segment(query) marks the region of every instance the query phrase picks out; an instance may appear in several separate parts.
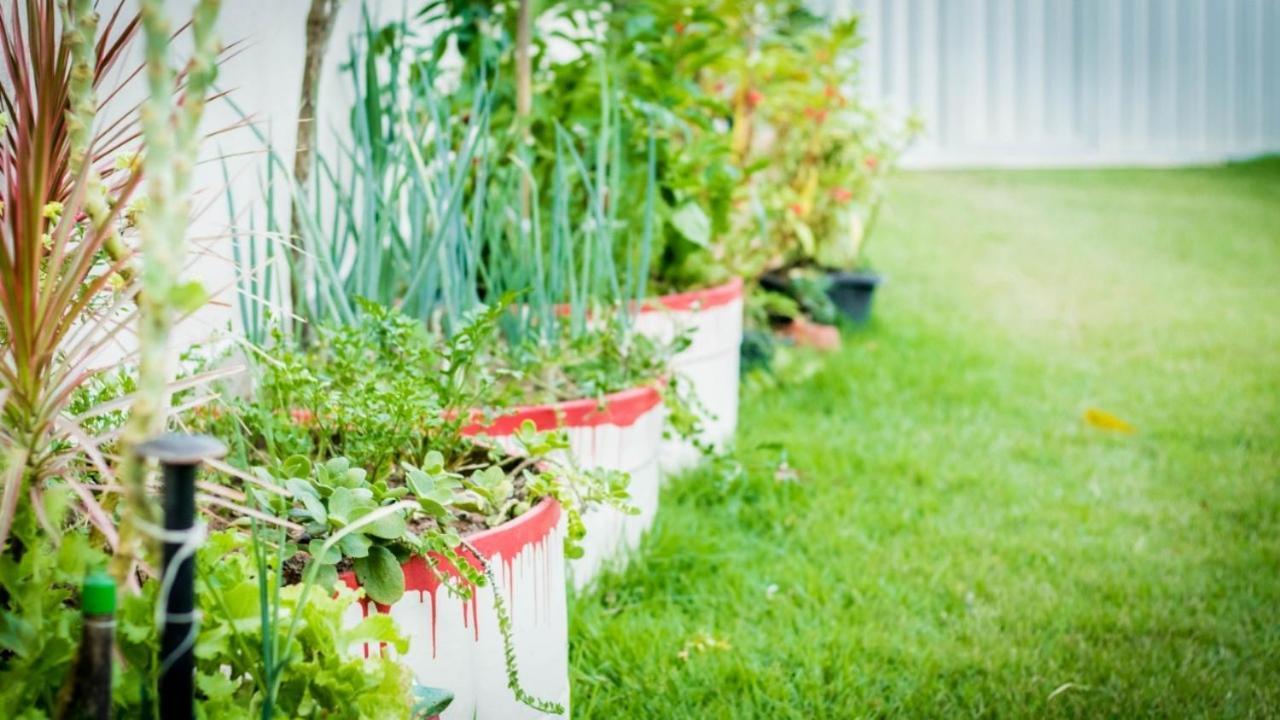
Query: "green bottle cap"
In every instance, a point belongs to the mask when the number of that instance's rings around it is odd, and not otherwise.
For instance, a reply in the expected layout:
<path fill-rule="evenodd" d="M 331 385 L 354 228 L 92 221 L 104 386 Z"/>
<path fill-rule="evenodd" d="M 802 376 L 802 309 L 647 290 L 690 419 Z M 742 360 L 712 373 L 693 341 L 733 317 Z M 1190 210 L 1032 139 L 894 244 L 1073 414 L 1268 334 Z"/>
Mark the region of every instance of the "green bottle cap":
<path fill-rule="evenodd" d="M 85 615 L 110 615 L 114 613 L 116 602 L 116 584 L 114 579 L 110 574 L 100 569 L 90 571 L 84 582 L 82 596 L 82 609 Z"/>

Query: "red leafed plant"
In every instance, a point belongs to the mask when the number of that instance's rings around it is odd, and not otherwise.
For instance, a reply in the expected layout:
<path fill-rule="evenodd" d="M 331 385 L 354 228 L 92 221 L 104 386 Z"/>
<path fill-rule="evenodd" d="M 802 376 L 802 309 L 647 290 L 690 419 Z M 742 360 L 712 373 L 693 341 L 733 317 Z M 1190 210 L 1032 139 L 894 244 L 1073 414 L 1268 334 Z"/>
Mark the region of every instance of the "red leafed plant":
<path fill-rule="evenodd" d="M 14 1 L 8 14 L 0 13 L 0 47 L 4 62 L 0 88 L 0 192 L 0 380 L 3 384 L 3 413 L 0 419 L 4 487 L 0 500 L 0 547 L 5 542 L 24 492 L 38 498 L 44 480 L 55 475 L 68 478 L 87 514 L 112 546 L 116 543 L 113 526 L 93 495 L 66 472 L 71 459 L 88 456 L 105 472 L 106 466 L 93 444 L 66 410 L 78 388 L 102 371 L 104 354 L 119 345 L 133 314 L 132 255 L 120 238 L 123 216 L 142 177 L 132 163 L 114 164 L 138 138 L 136 113 L 127 111 L 114 120 L 98 117 L 99 83 L 117 66 L 138 29 L 138 18 L 123 19 L 118 7 L 99 35 L 91 2 L 73 2 L 60 8 L 53 0 Z M 103 94 L 104 106 L 118 97 L 118 87 Z M 122 86 L 137 75 L 125 74 Z"/>

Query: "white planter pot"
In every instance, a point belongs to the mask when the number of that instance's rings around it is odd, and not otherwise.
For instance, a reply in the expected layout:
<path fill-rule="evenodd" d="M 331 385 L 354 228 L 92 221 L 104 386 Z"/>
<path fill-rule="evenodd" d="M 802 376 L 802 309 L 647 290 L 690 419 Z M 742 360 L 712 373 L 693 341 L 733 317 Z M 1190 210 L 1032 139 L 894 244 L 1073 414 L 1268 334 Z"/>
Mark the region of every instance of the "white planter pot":
<path fill-rule="evenodd" d="M 712 288 L 650 299 L 644 303 L 635 320 L 636 331 L 663 342 L 669 342 L 682 332 L 690 332 L 691 344 L 673 359 L 672 370 L 686 382 L 700 406 L 705 440 L 717 448 L 723 448 L 732 441 L 737 429 L 740 352 L 743 329 L 743 284 L 740 278 Z M 668 473 L 679 472 L 697 464 L 701 458 L 698 450 L 690 443 L 677 437 L 663 442 L 661 468 Z"/>
<path fill-rule="evenodd" d="M 498 585 L 478 588 L 470 600 L 463 600 L 441 584 L 421 556 L 405 564 L 406 593 L 400 601 L 389 607 L 367 602 L 351 606 L 348 621 L 353 624 L 369 612 L 389 612 L 410 639 L 409 651 L 400 660 L 410 666 L 418 683 L 449 690 L 456 698 L 442 716 L 445 720 L 550 718 L 517 701 L 507 684 L 503 648 L 493 594 L 499 593 L 511 618 L 520 686 L 536 698 L 558 702 L 568 711 L 569 703 L 567 607 L 563 545 L 565 528 L 559 503 L 547 498 L 526 513 L 496 528 L 471 535 L 466 538 L 488 561 Z M 359 587 L 353 573 L 344 574 L 343 579 L 352 588 Z M 364 645 L 366 657 L 380 652 L 379 645 Z M 442 568 L 452 573 L 448 562 L 435 558 Z"/>
<path fill-rule="evenodd" d="M 490 438 L 500 447 L 518 453 L 513 436 L 522 423 L 529 419 L 540 431 L 565 430 L 569 440 L 568 460 L 583 469 L 597 468 L 627 472 L 630 476 L 630 503 L 640 512 L 631 516 L 609 507 L 591 508 L 582 517 L 587 530 L 583 545 L 584 555 L 570 562 L 569 569 L 575 588 L 582 589 L 605 567 L 622 562 L 637 548 L 643 533 L 650 528 L 657 511 L 660 480 L 659 459 L 664 421 L 664 411 L 659 391 L 649 385 L 606 395 L 602 398 L 582 399 L 547 405 L 515 408 L 484 426 L 470 426 L 465 432 Z"/>

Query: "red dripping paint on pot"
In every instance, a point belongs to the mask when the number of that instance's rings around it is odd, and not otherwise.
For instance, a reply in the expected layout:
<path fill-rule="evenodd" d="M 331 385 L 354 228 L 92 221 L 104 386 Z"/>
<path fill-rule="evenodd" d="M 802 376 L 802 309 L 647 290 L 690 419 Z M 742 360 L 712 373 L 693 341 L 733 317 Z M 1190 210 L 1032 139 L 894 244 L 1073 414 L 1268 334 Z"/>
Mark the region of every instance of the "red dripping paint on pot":
<path fill-rule="evenodd" d="M 470 600 L 474 639 L 478 642 L 480 638 L 478 603 L 478 592 L 473 588 Z"/>
<path fill-rule="evenodd" d="M 508 601 L 511 607 L 515 606 L 514 594 L 515 590 L 514 557 L 503 556 L 503 563 L 504 577 L 508 590 Z"/>
<path fill-rule="evenodd" d="M 438 615 L 437 595 L 432 591 L 430 594 L 431 616 L 432 657 L 436 658 L 438 654 L 437 629 Z"/>
<path fill-rule="evenodd" d="M 563 510 L 555 498 L 544 498 L 526 513 L 497 527 L 467 535 L 467 540 L 487 562 L 498 555 L 506 563 L 511 562 L 518 555 L 547 541 L 559 523 Z M 402 564 L 406 592 L 417 591 L 431 596 L 432 657 L 437 656 L 437 592 L 442 582 L 423 556 L 415 556 Z M 472 597 L 471 603 L 463 603 L 463 625 L 473 630 L 474 638 L 480 639 L 477 619 L 478 605 L 474 586 L 470 586 Z M 432 553 L 431 560 L 442 574 L 454 581 L 463 580 L 462 576 L 444 556 Z M 460 547 L 458 553 L 477 570 L 482 569 L 483 563 L 464 547 Z M 376 611 L 384 614 L 390 611 L 389 606 L 371 602 L 366 598 L 361 601 L 364 616 L 368 615 L 371 603 Z M 361 586 L 352 570 L 341 574 L 339 579 L 350 588 L 357 589 Z M 369 649 L 367 644 L 364 650 L 367 658 Z"/>

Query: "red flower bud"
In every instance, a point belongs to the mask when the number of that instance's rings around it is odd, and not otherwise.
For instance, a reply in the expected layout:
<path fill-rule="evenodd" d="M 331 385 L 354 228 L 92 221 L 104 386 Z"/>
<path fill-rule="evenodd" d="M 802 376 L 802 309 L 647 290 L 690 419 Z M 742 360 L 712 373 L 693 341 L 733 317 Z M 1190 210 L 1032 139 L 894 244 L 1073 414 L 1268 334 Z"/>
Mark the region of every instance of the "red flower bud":
<path fill-rule="evenodd" d="M 878 168 L 879 160 L 877 156 L 873 155 L 869 155 L 864 158 L 864 164 L 869 170 L 874 171 Z"/>
<path fill-rule="evenodd" d="M 831 190 L 830 193 L 831 198 L 837 202 L 843 204 L 849 202 L 853 197 L 853 192 L 843 187 L 836 187 Z"/>
<path fill-rule="evenodd" d="M 754 108 L 762 102 L 763 98 L 763 94 L 753 88 L 747 90 L 745 97 L 748 108 Z"/>
<path fill-rule="evenodd" d="M 311 424 L 315 419 L 315 415 L 311 410 L 303 408 L 295 408 L 290 410 L 290 415 L 294 422 L 303 425 Z"/>

